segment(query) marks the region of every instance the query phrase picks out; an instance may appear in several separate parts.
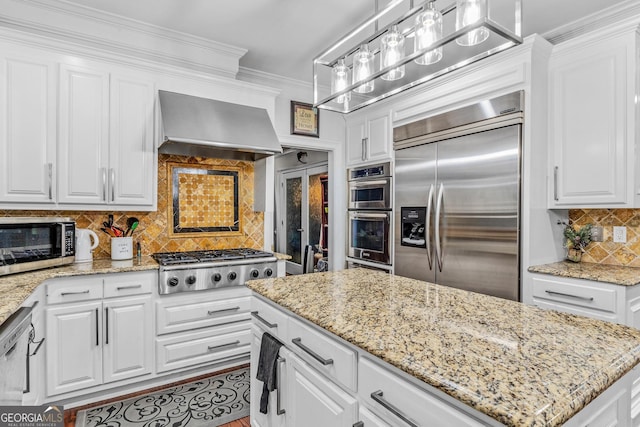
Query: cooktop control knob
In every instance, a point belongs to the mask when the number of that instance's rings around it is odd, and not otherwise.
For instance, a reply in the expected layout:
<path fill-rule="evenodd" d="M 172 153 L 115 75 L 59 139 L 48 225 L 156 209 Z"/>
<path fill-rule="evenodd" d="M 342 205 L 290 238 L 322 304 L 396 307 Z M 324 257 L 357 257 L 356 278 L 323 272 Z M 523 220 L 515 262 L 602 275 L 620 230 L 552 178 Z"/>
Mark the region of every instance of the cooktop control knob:
<path fill-rule="evenodd" d="M 273 272 L 271 268 L 266 268 L 264 272 L 265 276 L 267 277 L 271 277 L 273 274 Z"/>
<path fill-rule="evenodd" d="M 193 285 L 196 281 L 196 277 L 192 275 L 186 278 L 186 281 L 187 285 Z"/>
<path fill-rule="evenodd" d="M 172 277 L 168 279 L 168 285 L 172 287 L 174 287 L 178 285 L 179 283 L 179 279 L 176 277 Z"/>
<path fill-rule="evenodd" d="M 222 278 L 221 274 L 219 273 L 215 273 L 212 277 L 212 281 L 215 282 L 219 282 Z"/>
<path fill-rule="evenodd" d="M 228 275 L 228 279 L 231 281 L 235 280 L 237 276 L 238 275 L 234 272 L 230 272 Z"/>
<path fill-rule="evenodd" d="M 252 269 L 250 273 L 250 276 L 255 279 L 259 277 L 259 271 L 256 269 Z"/>

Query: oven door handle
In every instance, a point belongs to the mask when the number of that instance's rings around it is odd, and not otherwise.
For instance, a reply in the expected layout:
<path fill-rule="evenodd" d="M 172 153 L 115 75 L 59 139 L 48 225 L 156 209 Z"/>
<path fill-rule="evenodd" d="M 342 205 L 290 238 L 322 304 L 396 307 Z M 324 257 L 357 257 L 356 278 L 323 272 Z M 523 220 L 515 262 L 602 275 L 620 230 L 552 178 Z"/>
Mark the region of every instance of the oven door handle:
<path fill-rule="evenodd" d="M 377 186 L 384 185 L 388 185 L 390 181 L 386 180 L 372 180 L 368 181 L 352 182 L 348 185 L 352 188 L 359 188 Z"/>
<path fill-rule="evenodd" d="M 359 212 L 357 213 L 352 213 L 351 216 L 352 219 L 367 218 L 389 218 L 389 214 L 385 213 L 363 213 Z"/>
<path fill-rule="evenodd" d="M 433 198 L 435 189 L 434 184 L 431 184 L 429 189 L 428 196 L 428 201 L 426 215 L 425 233 L 425 237 L 427 253 L 427 258 L 429 267 L 429 271 L 433 269 L 433 253 L 431 245 L 431 216 L 433 205 Z"/>

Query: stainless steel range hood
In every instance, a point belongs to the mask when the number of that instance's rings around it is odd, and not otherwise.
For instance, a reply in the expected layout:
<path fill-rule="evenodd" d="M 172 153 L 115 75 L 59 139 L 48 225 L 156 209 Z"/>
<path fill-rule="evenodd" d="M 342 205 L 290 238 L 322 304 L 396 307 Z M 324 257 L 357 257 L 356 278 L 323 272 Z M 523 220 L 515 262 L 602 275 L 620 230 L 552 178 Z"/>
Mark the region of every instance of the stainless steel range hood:
<path fill-rule="evenodd" d="M 268 114 L 264 109 L 159 90 L 159 97 L 163 126 L 164 137 L 159 149 L 160 153 L 241 160 L 257 160 L 278 153 L 282 153 L 282 149 Z"/>

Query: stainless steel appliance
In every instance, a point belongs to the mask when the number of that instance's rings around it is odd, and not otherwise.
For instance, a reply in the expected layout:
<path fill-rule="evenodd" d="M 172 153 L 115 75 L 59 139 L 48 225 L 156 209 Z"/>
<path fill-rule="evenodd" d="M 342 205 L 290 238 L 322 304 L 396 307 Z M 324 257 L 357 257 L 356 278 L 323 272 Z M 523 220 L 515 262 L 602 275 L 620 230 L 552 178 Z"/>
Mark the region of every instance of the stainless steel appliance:
<path fill-rule="evenodd" d="M 16 311 L 0 325 L 0 405 L 21 405 L 26 378 L 29 336 L 29 329 L 31 322 L 31 315 L 32 307 L 21 307 Z"/>
<path fill-rule="evenodd" d="M 392 184 L 391 163 L 383 163 L 350 169 L 348 173 L 348 191 L 349 195 L 348 216 L 348 257 L 387 265 L 391 265 L 391 232 Z"/>
<path fill-rule="evenodd" d="M 391 196 L 392 192 L 391 179 L 391 163 L 382 163 L 384 164 L 373 165 L 350 169 L 348 172 L 349 209 L 392 209 L 392 201 Z"/>
<path fill-rule="evenodd" d="M 523 115 L 523 92 L 516 92 L 402 126 L 394 130 L 395 168 L 395 224 L 394 267 L 395 274 L 519 301 L 519 230 L 521 131 Z"/>
<path fill-rule="evenodd" d="M 4 275 L 73 263 L 75 254 L 75 222 L 69 218 L 6 217 L 0 219 L 0 276 Z"/>
<path fill-rule="evenodd" d="M 160 264 L 159 273 L 159 294 L 167 294 L 205 290 L 244 285 L 247 280 L 272 277 L 277 276 L 277 258 L 271 253 L 253 249 L 243 248 L 236 249 L 212 250 L 181 252 L 159 253 L 151 255 Z"/>

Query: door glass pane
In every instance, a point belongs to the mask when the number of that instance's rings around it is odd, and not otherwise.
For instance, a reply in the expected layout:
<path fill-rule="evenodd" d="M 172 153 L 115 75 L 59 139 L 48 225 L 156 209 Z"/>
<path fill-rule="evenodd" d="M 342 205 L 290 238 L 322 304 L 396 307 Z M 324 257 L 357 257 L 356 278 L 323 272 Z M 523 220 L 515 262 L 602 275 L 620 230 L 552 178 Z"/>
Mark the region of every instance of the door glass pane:
<path fill-rule="evenodd" d="M 385 222 L 382 220 L 358 219 L 351 219 L 352 224 L 351 247 L 378 252 L 383 252 L 385 243 L 384 232 Z"/>
<path fill-rule="evenodd" d="M 309 241 L 308 244 L 313 245 L 317 245 L 320 243 L 320 239 L 322 227 L 323 190 L 320 179 L 322 176 L 326 176 L 325 174 L 309 175 L 309 187 L 308 191 L 309 207 L 309 233 L 308 237 Z"/>
<path fill-rule="evenodd" d="M 292 257 L 291 261 L 297 264 L 301 264 L 301 251 L 302 247 L 301 238 L 302 218 L 301 210 L 302 190 L 302 177 L 291 178 L 286 180 L 286 234 L 287 238 L 286 253 Z"/>

